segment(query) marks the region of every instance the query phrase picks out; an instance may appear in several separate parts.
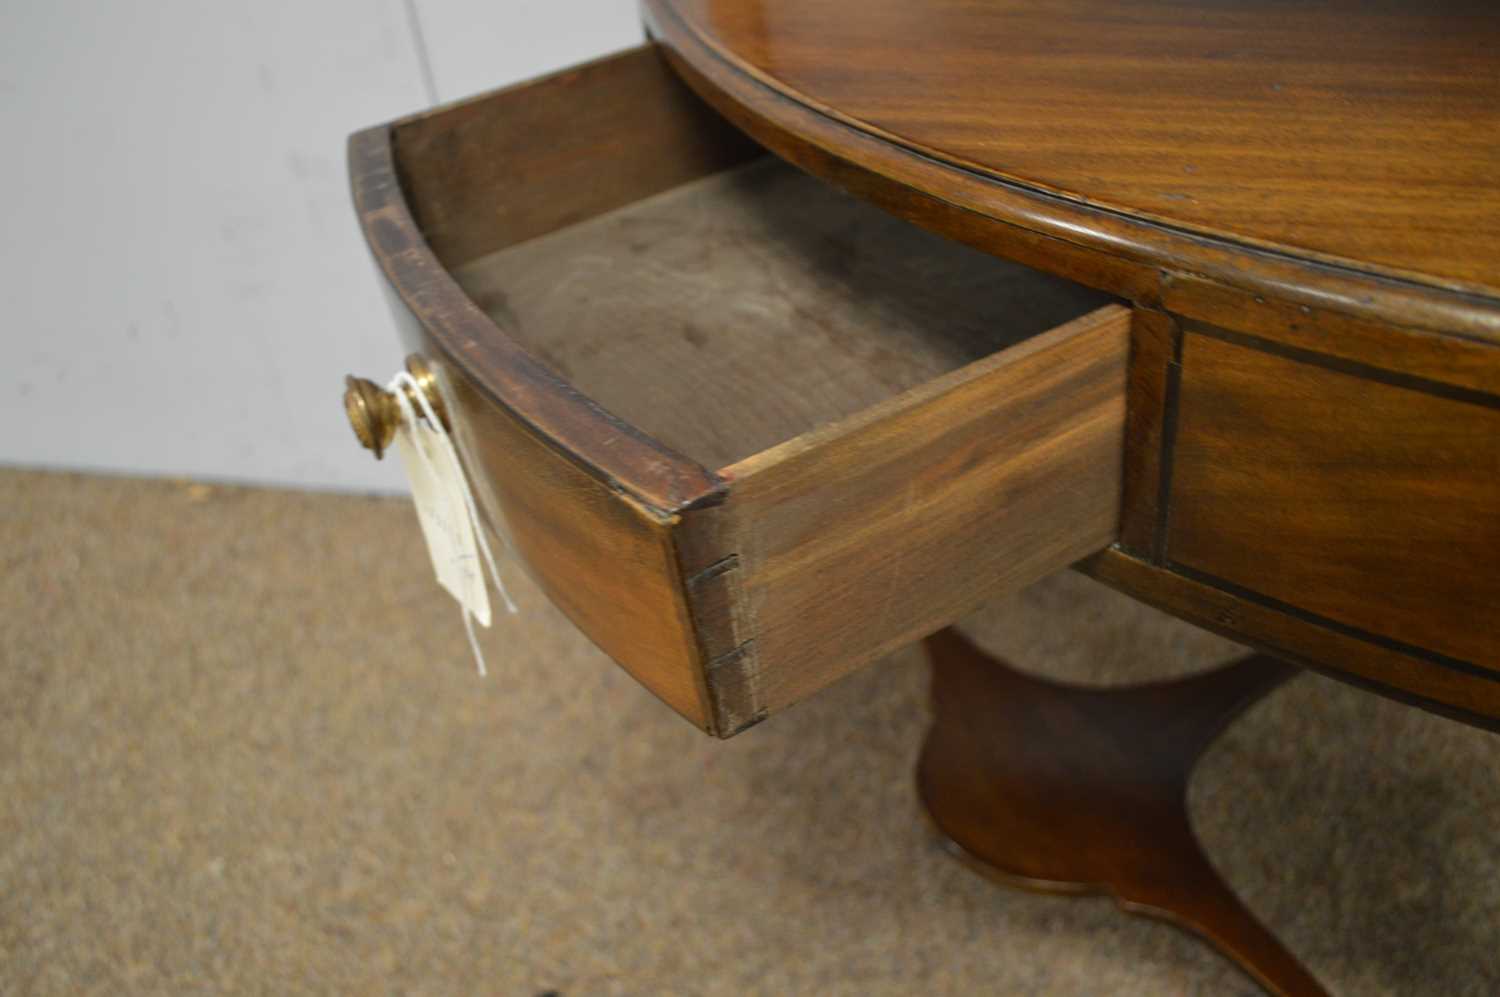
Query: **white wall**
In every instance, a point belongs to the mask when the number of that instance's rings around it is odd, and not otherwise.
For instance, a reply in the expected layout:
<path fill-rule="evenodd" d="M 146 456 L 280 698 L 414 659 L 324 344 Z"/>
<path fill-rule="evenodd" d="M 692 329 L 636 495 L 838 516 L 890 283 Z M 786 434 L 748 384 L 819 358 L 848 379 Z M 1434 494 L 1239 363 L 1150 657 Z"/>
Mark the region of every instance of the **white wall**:
<path fill-rule="evenodd" d="M 0 7 L 0 186 L 8 201 L 0 236 L 0 282 L 6 315 L 0 371 L 0 463 L 368 490 L 404 487 L 393 461 L 376 463 L 353 442 L 340 406 L 343 373 L 384 377 L 399 365 L 401 353 L 349 204 L 343 145 L 348 132 L 448 99 L 516 80 L 635 43 L 641 35 L 632 0 L 266 0 L 252 5 L 179 0 L 51 0 Z"/>
<path fill-rule="evenodd" d="M 420 32 L 428 54 L 438 100 L 445 101 L 522 80 L 639 43 L 644 35 L 636 0 L 414 0 Z"/>

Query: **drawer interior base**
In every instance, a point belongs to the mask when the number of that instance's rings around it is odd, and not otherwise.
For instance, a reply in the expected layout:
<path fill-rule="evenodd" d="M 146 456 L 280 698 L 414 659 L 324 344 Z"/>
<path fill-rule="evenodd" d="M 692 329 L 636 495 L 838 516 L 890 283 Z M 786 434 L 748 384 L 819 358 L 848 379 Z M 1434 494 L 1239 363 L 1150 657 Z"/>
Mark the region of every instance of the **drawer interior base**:
<path fill-rule="evenodd" d="M 453 270 L 460 284 L 497 324 L 602 407 L 708 468 L 725 467 L 1087 313 L 1110 300 L 1108 296 L 933 236 L 775 160 L 764 159 L 698 180 L 585 221 L 471 260 Z"/>

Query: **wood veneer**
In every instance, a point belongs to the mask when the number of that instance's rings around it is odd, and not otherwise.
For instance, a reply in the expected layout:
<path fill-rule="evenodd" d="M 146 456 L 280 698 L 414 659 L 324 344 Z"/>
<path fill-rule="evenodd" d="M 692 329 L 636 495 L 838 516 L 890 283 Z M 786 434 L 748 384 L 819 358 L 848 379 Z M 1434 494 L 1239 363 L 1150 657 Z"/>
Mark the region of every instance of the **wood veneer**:
<path fill-rule="evenodd" d="M 1164 543 L 1169 561 L 1361 631 L 1490 671 L 1500 684 L 1500 623 L 1490 615 L 1500 601 L 1500 576 L 1489 567 L 1500 544 L 1500 407 L 1481 396 L 1413 378 L 1381 380 L 1378 372 L 1337 370 L 1317 362 L 1317 355 L 1279 355 L 1190 326 L 1182 346 L 1182 376 L 1171 486 L 1173 509 Z"/>
<path fill-rule="evenodd" d="M 1500 293 L 1500 192 L 1493 182 L 1500 151 L 1500 14 L 1492 5 L 1445 2 L 1418 5 L 1335 0 L 1290 5 L 1264 0 L 1225 5 L 1170 2 L 972 0 L 647 0 L 667 38 L 678 37 L 665 18 L 676 19 L 722 61 L 825 117 L 942 164 L 952 187 L 1006 182 L 1134 219 L 1321 262 L 1492 296 Z"/>
<path fill-rule="evenodd" d="M 704 631 L 726 626 L 739 652 L 725 660 L 724 688 L 752 712 L 782 710 L 841 676 L 971 612 L 997 593 L 1012 592 L 1111 543 L 1117 534 L 1128 312 L 1111 305 L 933 381 L 832 427 L 794 440 L 725 469 L 733 485 L 724 505 L 689 513 L 685 541 L 691 556 L 705 560 L 702 551 L 734 552 L 713 583 L 730 587 L 737 610 L 727 619 L 702 613 Z"/>

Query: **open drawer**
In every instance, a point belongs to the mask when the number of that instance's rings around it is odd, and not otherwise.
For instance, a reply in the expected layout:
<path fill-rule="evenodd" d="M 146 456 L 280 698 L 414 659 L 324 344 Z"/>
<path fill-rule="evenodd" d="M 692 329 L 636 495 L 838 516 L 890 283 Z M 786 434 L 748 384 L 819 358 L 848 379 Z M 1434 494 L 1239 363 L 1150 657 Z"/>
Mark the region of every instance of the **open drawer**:
<path fill-rule="evenodd" d="M 455 437 L 485 517 L 559 607 L 602 648 L 667 703 L 706 731 L 726 737 L 880 656 L 1113 542 L 1117 532 L 1129 312 L 1097 292 L 1004 262 L 928 234 L 767 157 L 690 93 L 651 45 L 353 136 L 350 149 L 355 200 L 369 244 L 397 300 L 409 344 L 435 367 Z"/>

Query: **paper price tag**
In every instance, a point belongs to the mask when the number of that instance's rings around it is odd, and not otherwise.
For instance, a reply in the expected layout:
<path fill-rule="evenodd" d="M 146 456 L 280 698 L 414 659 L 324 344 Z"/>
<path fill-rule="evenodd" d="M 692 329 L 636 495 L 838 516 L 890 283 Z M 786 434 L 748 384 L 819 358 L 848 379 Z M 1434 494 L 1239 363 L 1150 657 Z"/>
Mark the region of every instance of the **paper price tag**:
<path fill-rule="evenodd" d="M 396 435 L 396 447 L 407 473 L 419 521 L 438 583 L 481 625 L 488 627 L 491 622 L 490 606 L 475 532 L 463 494 L 467 484 L 452 445 L 445 434 L 432 428 L 424 421 L 400 426 Z"/>
<path fill-rule="evenodd" d="M 438 583 L 459 603 L 468 638 L 481 676 L 486 674 L 485 662 L 472 627 L 475 620 L 487 628 L 492 621 L 485 572 L 486 567 L 511 614 L 517 611 L 496 569 L 469 486 L 452 442 L 414 380 L 407 373 L 398 373 L 388 387 L 395 397 L 403 418 L 395 436 L 396 448 L 408 476 L 420 525 Z M 422 410 L 417 412 L 406 390 L 410 387 Z"/>

